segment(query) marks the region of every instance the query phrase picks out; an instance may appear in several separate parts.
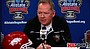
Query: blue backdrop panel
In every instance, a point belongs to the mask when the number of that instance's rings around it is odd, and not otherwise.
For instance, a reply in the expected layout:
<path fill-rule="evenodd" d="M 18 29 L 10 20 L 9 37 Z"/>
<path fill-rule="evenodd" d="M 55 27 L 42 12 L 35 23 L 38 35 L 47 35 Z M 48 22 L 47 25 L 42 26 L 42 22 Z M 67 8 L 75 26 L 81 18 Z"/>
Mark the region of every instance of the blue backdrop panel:
<path fill-rule="evenodd" d="M 24 20 L 14 20 L 13 18 L 14 14 L 10 14 L 9 11 L 9 9 L 6 4 L 7 0 L 2 0 L 2 33 L 5 35 L 9 34 L 10 32 L 17 31 L 23 31 L 25 25 L 27 21 L 33 18 L 37 15 L 37 9 L 38 1 L 40 0 L 29 0 L 30 2 L 30 6 L 28 8 L 28 14 L 23 14 L 24 18 Z M 69 26 L 72 37 L 73 42 L 82 42 L 81 38 L 82 40 L 84 37 L 84 33 L 88 30 L 90 30 L 90 2 L 89 4 L 90 0 L 82 0 L 82 5 L 80 7 L 80 13 L 75 13 L 76 17 L 75 19 L 66 19 L 65 17 L 66 21 L 85 21 L 82 23 L 72 23 L 68 22 L 68 26 Z M 61 8 L 58 4 L 58 0 L 53 0 L 53 1 L 55 5 L 56 15 L 63 17 L 67 14 L 66 13 L 62 13 L 61 10 Z M 15 22 L 15 23 L 9 24 L 6 22 Z M 23 23 L 19 23 L 20 22 L 24 22 Z M 16 23 L 17 22 L 18 22 L 18 24 Z"/>

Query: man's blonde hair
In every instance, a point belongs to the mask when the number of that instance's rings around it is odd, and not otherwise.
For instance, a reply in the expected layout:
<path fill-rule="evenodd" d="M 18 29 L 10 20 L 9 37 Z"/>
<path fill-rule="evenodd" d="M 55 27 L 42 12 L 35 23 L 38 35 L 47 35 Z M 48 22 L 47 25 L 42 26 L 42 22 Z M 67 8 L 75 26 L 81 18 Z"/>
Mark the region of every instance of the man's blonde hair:
<path fill-rule="evenodd" d="M 38 5 L 42 3 L 45 4 L 47 3 L 51 6 L 51 10 L 54 10 L 54 4 L 52 0 L 39 0 Z"/>

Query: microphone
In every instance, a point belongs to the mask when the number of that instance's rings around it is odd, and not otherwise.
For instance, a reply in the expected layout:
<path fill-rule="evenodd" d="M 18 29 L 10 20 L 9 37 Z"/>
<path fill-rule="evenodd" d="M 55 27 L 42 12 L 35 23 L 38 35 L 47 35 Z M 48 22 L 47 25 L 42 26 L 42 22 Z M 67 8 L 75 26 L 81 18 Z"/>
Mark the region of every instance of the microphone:
<path fill-rule="evenodd" d="M 42 27 L 42 29 L 40 31 L 40 39 L 44 42 L 47 38 L 47 32 L 46 27 Z M 43 49 L 45 49 L 44 43 L 42 43 Z"/>
<path fill-rule="evenodd" d="M 47 30 L 43 29 L 41 29 L 40 32 L 40 39 L 43 40 L 47 39 Z"/>

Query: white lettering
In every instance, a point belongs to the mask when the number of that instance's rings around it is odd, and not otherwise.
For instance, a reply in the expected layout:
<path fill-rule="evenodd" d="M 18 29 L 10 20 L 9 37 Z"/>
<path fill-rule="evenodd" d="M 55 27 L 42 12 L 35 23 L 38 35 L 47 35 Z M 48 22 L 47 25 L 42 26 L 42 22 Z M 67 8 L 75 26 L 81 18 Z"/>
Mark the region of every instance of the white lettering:
<path fill-rule="evenodd" d="M 9 6 L 12 7 L 25 7 L 25 4 L 13 4 L 13 3 Z"/>
<path fill-rule="evenodd" d="M 69 20 L 71 21 L 67 20 L 66 19 L 67 23 L 71 23 L 69 24 L 74 23 L 80 23 L 85 24 L 85 21 L 81 20 Z"/>
<path fill-rule="evenodd" d="M 62 6 L 77 6 L 77 3 L 63 3 Z"/>

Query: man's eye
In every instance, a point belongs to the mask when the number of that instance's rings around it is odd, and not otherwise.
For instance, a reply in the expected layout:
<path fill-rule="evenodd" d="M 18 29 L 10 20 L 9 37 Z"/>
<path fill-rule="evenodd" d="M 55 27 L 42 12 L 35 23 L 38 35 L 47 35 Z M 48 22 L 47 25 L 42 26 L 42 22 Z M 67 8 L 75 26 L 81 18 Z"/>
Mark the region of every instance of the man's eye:
<path fill-rule="evenodd" d="M 41 14 L 41 12 L 38 12 L 38 14 Z"/>
<path fill-rule="evenodd" d="M 50 14 L 48 12 L 44 12 L 44 14 Z"/>

